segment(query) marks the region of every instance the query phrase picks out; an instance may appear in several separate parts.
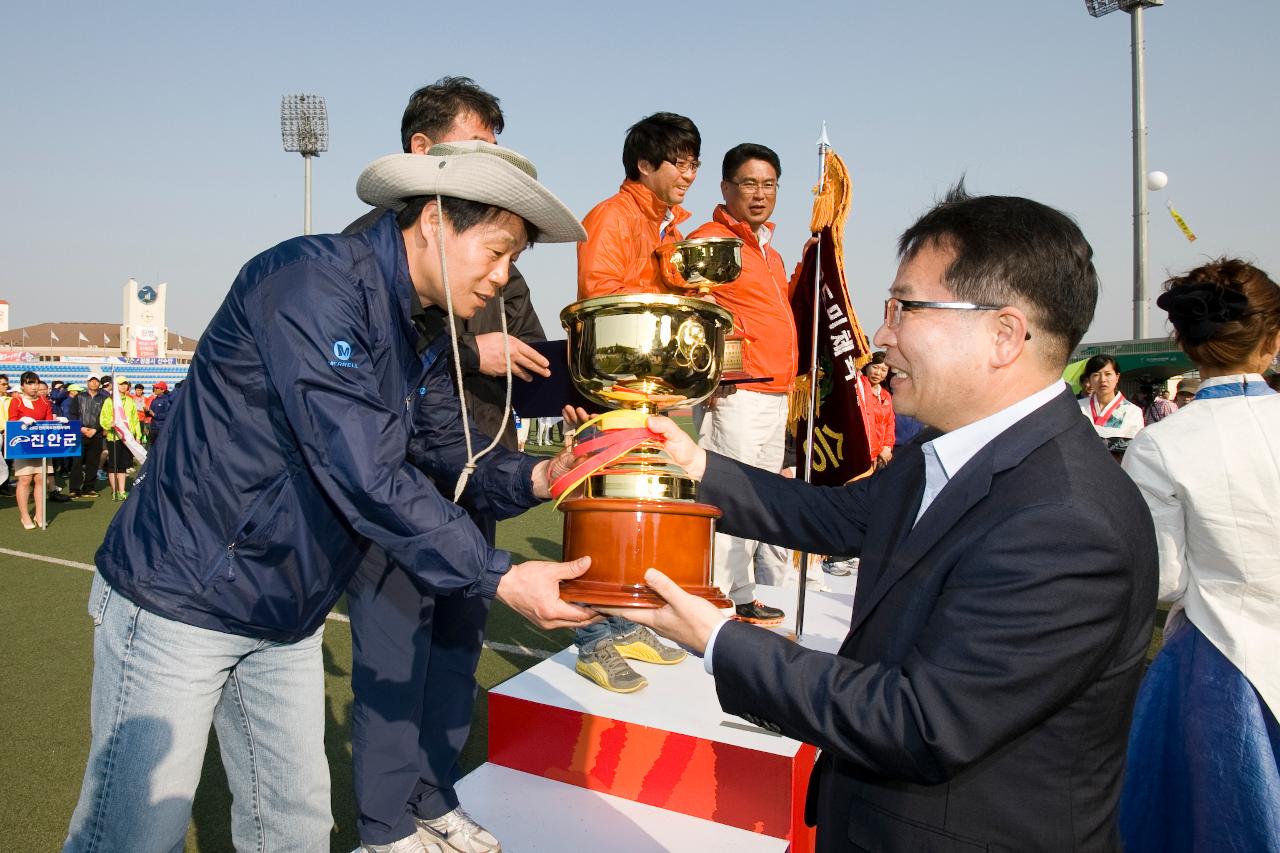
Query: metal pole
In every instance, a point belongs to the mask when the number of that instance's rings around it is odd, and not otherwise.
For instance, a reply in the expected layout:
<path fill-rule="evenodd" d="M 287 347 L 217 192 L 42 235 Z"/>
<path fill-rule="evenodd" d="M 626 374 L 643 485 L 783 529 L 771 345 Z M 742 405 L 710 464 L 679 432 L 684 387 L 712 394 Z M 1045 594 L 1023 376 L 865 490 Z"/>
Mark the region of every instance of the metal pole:
<path fill-rule="evenodd" d="M 812 470 L 812 451 L 819 377 L 818 358 L 818 348 L 820 312 L 821 231 L 813 235 L 817 238 L 813 284 L 813 302 L 811 320 L 811 365 L 809 373 L 809 394 L 806 423 L 805 456 L 803 470 L 804 483 L 810 483 Z M 807 585 L 807 572 L 810 555 L 807 551 L 801 551 L 798 571 L 798 593 L 794 639 L 798 642 L 802 635 L 805 607 L 805 597 Z M 818 143 L 820 166 L 819 195 L 825 189 L 826 153 L 830 149 L 824 121 L 821 139 Z"/>
<path fill-rule="evenodd" d="M 1134 339 L 1145 339 L 1148 333 L 1146 295 L 1147 237 L 1148 213 L 1145 179 L 1146 171 L 1146 141 L 1147 131 L 1145 117 L 1144 70 L 1143 6 L 1139 4 L 1129 10 L 1131 21 L 1133 144 L 1133 333 Z"/>
<path fill-rule="evenodd" d="M 48 524 L 47 514 L 48 510 L 47 503 L 47 491 L 50 485 L 50 480 L 47 461 L 47 457 L 40 460 L 41 466 L 41 484 L 34 490 L 38 493 L 35 495 L 38 513 L 41 519 L 40 530 L 47 530 Z"/>
<path fill-rule="evenodd" d="M 312 233 L 311 210 L 311 156 L 304 153 L 304 235 L 309 235 Z"/>

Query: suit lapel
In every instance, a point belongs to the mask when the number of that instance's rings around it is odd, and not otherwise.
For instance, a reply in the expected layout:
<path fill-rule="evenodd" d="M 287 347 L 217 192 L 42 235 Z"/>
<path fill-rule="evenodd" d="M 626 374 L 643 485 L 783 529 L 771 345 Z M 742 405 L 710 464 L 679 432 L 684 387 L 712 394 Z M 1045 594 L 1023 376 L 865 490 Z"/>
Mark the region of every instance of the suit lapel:
<path fill-rule="evenodd" d="M 876 572 L 867 598 L 856 602 L 850 632 L 855 631 L 894 585 L 919 562 L 940 539 L 953 532 L 964 515 L 989 494 L 994 475 L 1017 465 L 1035 449 L 1072 426 L 1083 424 L 1076 401 L 1066 391 L 1009 428 L 989 443 L 956 472 L 913 527 L 911 523 L 918 509 L 924 482 L 923 453 L 916 446 L 910 461 L 918 467 L 918 478 L 908 478 L 915 486 L 914 500 L 904 499 L 905 521 L 901 513 L 893 519 L 896 536 L 885 553 L 883 566 Z"/>
<path fill-rule="evenodd" d="M 925 484 L 925 465 L 921 450 L 922 440 L 908 446 L 885 471 L 876 475 L 887 479 L 883 493 L 877 496 L 877 502 L 884 506 L 896 508 L 889 517 L 874 520 L 886 533 L 879 553 L 863 553 L 864 568 L 860 569 L 859 585 L 856 592 L 850 631 L 854 629 L 881 598 L 888 587 L 882 583 L 894 567 L 894 555 L 906 537 L 920 505 Z"/>

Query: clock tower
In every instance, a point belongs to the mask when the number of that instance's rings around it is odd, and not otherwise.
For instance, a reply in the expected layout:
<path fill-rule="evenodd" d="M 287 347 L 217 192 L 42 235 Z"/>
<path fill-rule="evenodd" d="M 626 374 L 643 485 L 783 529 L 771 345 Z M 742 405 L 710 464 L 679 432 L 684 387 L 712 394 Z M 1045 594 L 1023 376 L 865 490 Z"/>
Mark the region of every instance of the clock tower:
<path fill-rule="evenodd" d="M 120 337 L 125 356 L 131 358 L 167 358 L 166 295 L 167 284 L 141 285 L 134 279 L 129 279 L 123 287 L 123 320 Z"/>

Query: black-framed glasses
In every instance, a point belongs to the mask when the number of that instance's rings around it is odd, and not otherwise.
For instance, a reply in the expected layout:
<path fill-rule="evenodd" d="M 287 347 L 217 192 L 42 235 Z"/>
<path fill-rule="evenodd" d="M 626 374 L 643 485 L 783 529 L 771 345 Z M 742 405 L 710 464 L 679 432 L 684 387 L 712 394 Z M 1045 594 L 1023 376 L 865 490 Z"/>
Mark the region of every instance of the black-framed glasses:
<path fill-rule="evenodd" d="M 776 180 L 757 181 L 753 179 L 748 179 L 741 181 L 728 181 L 743 192 L 750 195 L 754 194 L 757 190 L 763 191 L 764 195 L 775 195 L 779 187 L 780 182 Z"/>
<path fill-rule="evenodd" d="M 885 325 L 891 329 L 895 329 L 900 325 L 902 312 L 929 309 L 965 310 L 972 311 L 990 311 L 999 310 L 1005 306 L 990 305 L 959 301 L 931 301 L 905 300 L 892 297 L 885 300 L 884 317 Z"/>
<path fill-rule="evenodd" d="M 672 160 L 668 160 L 677 170 L 680 174 L 686 174 L 691 173 L 696 174 L 700 168 L 701 164 L 700 160 L 692 158 L 684 158 L 678 161 Z"/>
<path fill-rule="evenodd" d="M 900 324 L 903 312 L 925 309 L 935 309 L 981 311 L 998 311 L 1007 306 L 991 305 L 960 301 L 931 301 L 905 300 L 894 297 L 885 300 L 884 309 L 884 325 L 890 329 L 896 329 Z M 1031 336 L 1028 330 L 1025 339 L 1030 340 Z"/>

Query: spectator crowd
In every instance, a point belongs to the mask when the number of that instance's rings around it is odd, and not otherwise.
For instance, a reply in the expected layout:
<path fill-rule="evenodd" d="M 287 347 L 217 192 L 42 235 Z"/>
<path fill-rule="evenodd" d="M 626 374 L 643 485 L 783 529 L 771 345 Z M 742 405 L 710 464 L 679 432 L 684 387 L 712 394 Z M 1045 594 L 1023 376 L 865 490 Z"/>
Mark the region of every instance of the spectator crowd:
<path fill-rule="evenodd" d="M 31 423 L 42 421 L 78 422 L 80 434 L 80 453 L 69 458 L 8 460 L 0 457 L 4 468 L 0 472 L 0 495 L 15 497 L 24 529 L 42 528 L 47 520 L 46 501 L 63 503 L 82 498 L 99 498 L 99 482 L 109 481 L 113 502 L 126 499 L 129 474 L 136 471 L 136 461 L 117 430 L 110 376 L 90 377 L 83 383 L 43 382 L 33 370 L 22 373 L 15 389 L 8 375 L 0 372 L 0 392 L 8 421 Z M 118 376 L 117 382 L 124 424 L 134 438 L 143 446 L 154 445 L 162 432 L 173 398 L 166 382 L 156 381 L 149 394 L 142 383 L 130 386 L 126 378 Z M 40 491 L 45 491 L 45 501 L 34 500 Z M 1 435 L 6 424 L 0 424 Z"/>

